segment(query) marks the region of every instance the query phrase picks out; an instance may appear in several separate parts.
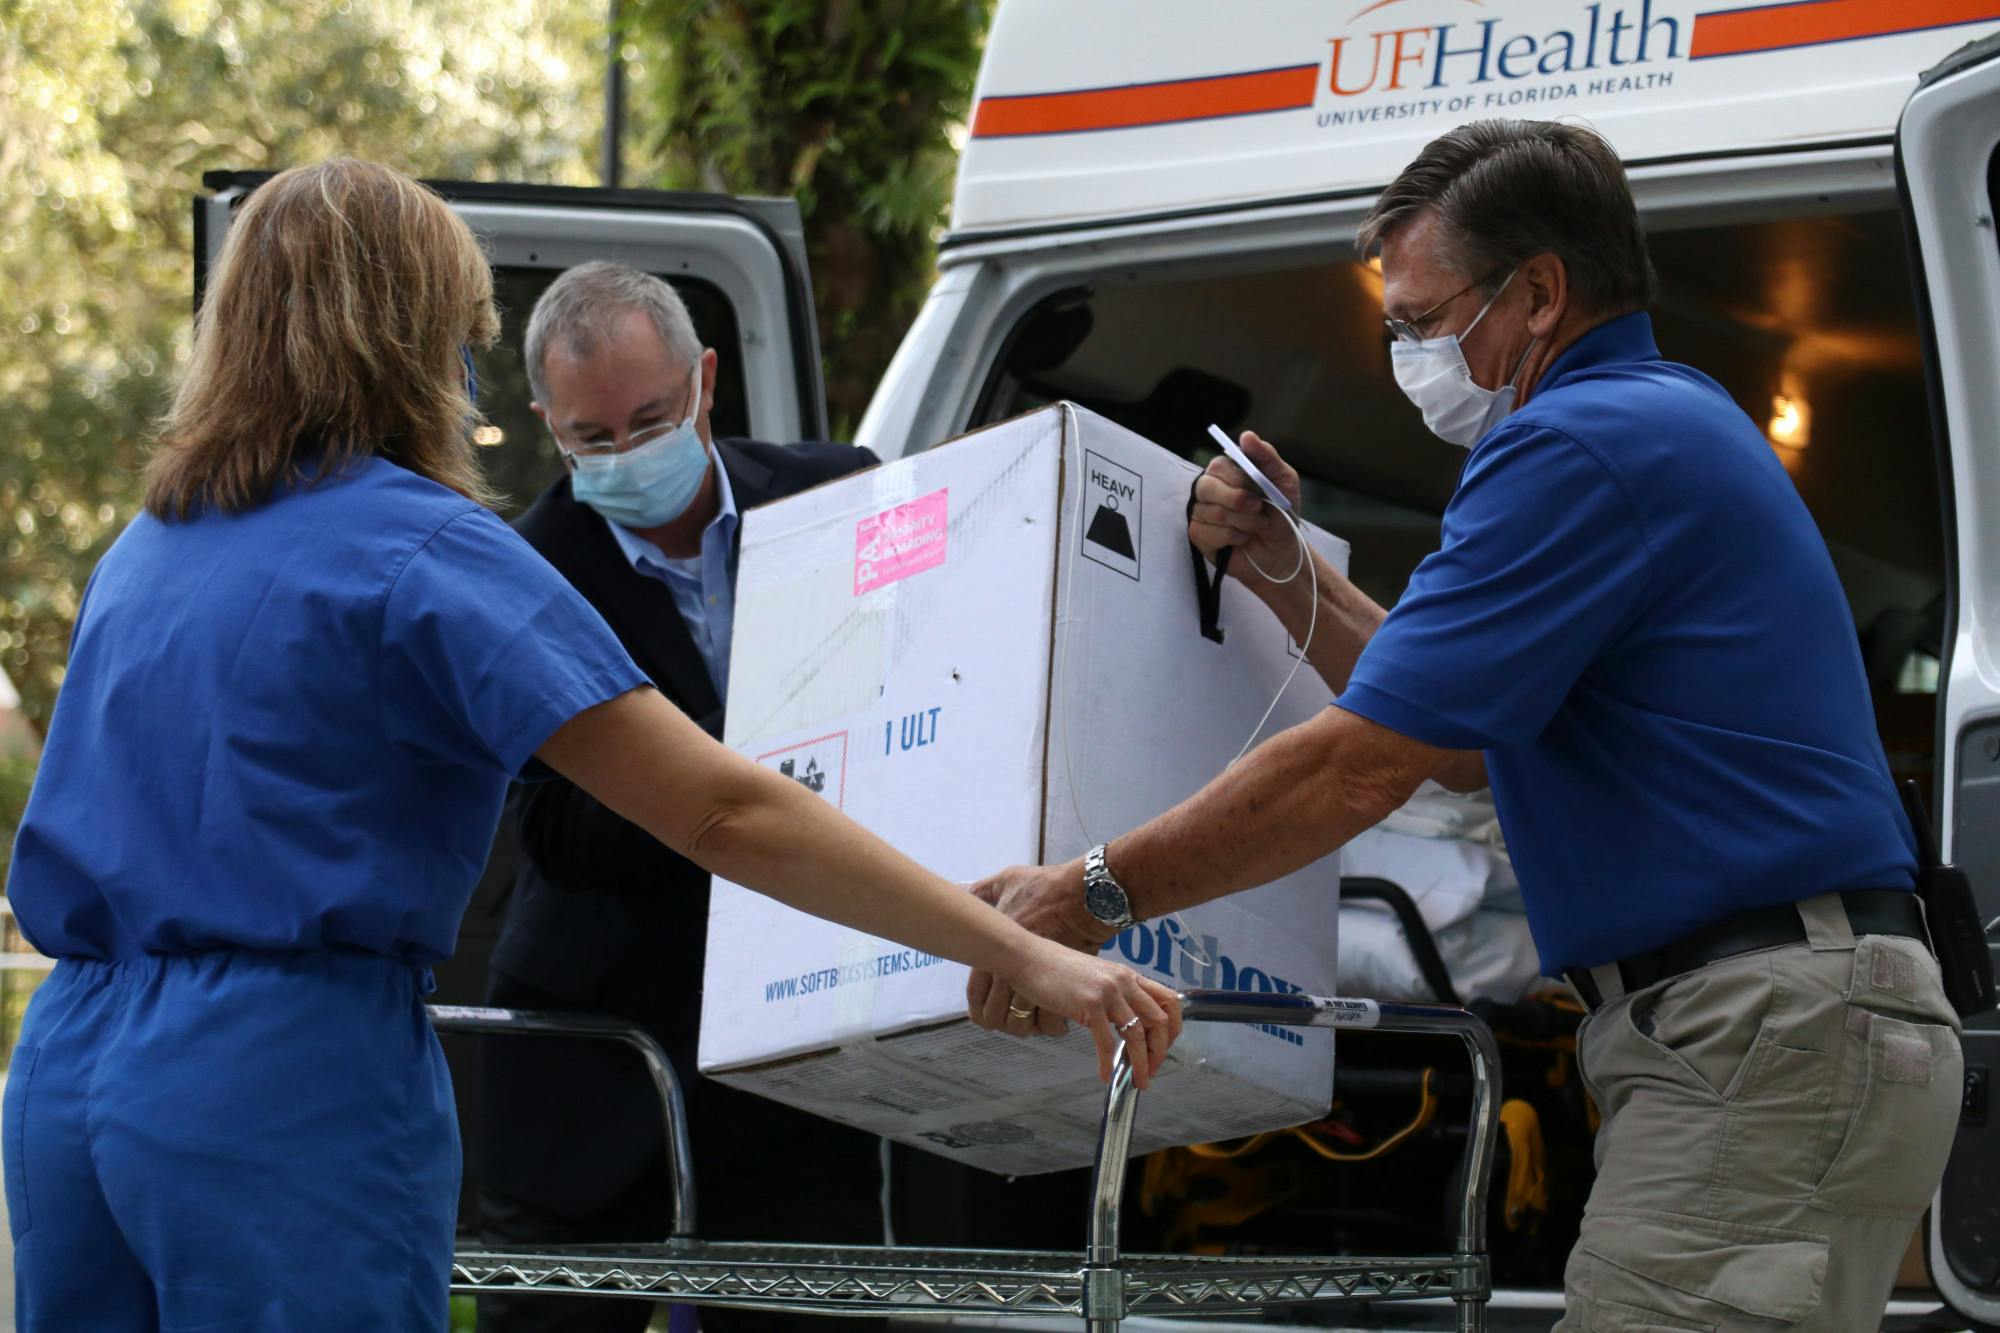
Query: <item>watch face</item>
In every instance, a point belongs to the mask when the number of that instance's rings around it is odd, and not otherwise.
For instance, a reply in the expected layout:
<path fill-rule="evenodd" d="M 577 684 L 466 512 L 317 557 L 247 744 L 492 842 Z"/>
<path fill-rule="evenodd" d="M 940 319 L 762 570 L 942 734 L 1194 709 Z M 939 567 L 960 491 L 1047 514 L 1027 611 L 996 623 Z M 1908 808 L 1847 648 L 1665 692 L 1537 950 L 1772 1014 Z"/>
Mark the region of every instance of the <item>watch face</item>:
<path fill-rule="evenodd" d="M 1086 907 L 1098 919 L 1107 923 L 1115 923 L 1125 920 L 1129 914 L 1129 905 L 1126 893 L 1114 884 L 1098 881 L 1086 885 L 1085 896 Z"/>

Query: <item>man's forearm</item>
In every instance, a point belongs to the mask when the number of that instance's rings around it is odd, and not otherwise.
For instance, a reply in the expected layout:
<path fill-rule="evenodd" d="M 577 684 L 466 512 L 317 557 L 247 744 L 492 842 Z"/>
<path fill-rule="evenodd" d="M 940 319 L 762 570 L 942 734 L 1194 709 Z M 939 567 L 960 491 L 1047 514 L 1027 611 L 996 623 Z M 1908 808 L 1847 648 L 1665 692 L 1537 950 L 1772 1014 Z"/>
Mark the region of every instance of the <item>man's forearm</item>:
<path fill-rule="evenodd" d="M 1343 691 L 1363 650 L 1388 614 L 1316 552 L 1312 556 L 1317 574 L 1317 617 L 1314 613 L 1315 584 L 1312 573 L 1302 569 L 1296 578 L 1281 583 L 1263 577 L 1243 562 L 1241 551 L 1236 558 L 1244 567 L 1232 570 L 1272 611 L 1296 643 L 1307 644 L 1307 659 L 1335 695 Z"/>
<path fill-rule="evenodd" d="M 1109 844 L 1108 866 L 1128 890 L 1136 917 L 1155 917 L 1277 879 L 1329 854 L 1400 806 L 1445 759 L 1447 752 L 1428 747 L 1336 708 L 1274 737 L 1180 805 Z"/>
<path fill-rule="evenodd" d="M 1389 614 L 1315 553 L 1319 580 L 1317 588 L 1317 620 L 1313 620 L 1314 590 L 1307 575 L 1281 584 L 1261 577 L 1254 569 L 1246 569 L 1245 585 L 1253 590 L 1281 622 L 1295 642 L 1308 643 L 1307 659 L 1336 697 L 1345 690 L 1360 656 Z M 1432 776 L 1452 791 L 1472 792 L 1488 786 L 1483 753 L 1475 751 L 1457 753 Z"/>

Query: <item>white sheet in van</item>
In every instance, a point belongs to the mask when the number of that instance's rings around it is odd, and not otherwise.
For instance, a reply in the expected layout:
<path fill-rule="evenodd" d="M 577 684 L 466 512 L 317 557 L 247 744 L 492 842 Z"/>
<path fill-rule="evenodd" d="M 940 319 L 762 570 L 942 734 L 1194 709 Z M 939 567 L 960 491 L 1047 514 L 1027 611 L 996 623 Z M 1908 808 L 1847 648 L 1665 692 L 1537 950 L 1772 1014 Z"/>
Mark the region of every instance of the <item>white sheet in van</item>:
<path fill-rule="evenodd" d="M 1462 1002 L 1484 997 L 1509 1004 L 1519 999 L 1539 978 L 1539 960 L 1524 916 L 1511 912 L 1485 909 L 1434 933 L 1435 943 Z M 1357 905 L 1342 908 L 1339 930 L 1339 964 L 1343 993 L 1372 998 L 1429 1002 L 1437 1000 L 1421 976 L 1398 921 L 1392 916 Z"/>
<path fill-rule="evenodd" d="M 1455 793 L 1428 779 L 1403 806 L 1384 819 L 1378 827 L 1388 831 L 1424 838 L 1452 838 L 1478 842 L 1504 852 L 1504 840 L 1500 832 L 1496 806 L 1490 790 L 1468 793 Z"/>
<path fill-rule="evenodd" d="M 1406 805 L 1344 848 L 1343 875 L 1382 878 L 1406 890 L 1431 933 L 1461 999 L 1488 998 L 1509 1002 L 1518 999 L 1539 977 L 1539 959 L 1521 909 L 1518 883 L 1507 855 L 1490 791 L 1459 795 L 1427 782 Z M 1347 993 L 1386 999 L 1433 1000 L 1391 908 L 1377 900 L 1343 902 L 1340 926 L 1340 973 Z"/>
<path fill-rule="evenodd" d="M 1434 933 L 1462 921 L 1486 906 L 1503 907 L 1518 904 L 1518 882 L 1506 855 L 1483 843 L 1452 838 L 1415 836 L 1391 830 L 1386 823 L 1353 838 L 1343 852 L 1342 876 L 1383 878 L 1403 888 L 1413 899 L 1421 916 Z M 1371 900 L 1344 904 L 1344 908 L 1388 914 L 1388 906 Z"/>

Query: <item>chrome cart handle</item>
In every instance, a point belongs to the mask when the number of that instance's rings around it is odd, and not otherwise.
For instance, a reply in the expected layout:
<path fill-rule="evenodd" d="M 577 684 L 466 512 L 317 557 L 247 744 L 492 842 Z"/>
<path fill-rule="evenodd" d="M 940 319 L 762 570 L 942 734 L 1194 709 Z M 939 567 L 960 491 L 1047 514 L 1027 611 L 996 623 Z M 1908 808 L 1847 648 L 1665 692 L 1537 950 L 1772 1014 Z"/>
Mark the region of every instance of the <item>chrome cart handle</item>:
<path fill-rule="evenodd" d="M 660 1045 L 647 1033 L 633 1024 L 598 1016 L 483 1007 L 432 1005 L 426 1006 L 436 1031 L 463 1034 L 590 1038 L 622 1042 L 636 1050 L 664 1107 L 670 1223 L 669 1244 L 684 1243 L 695 1237 L 696 1209 L 693 1163 L 684 1097 L 677 1075 Z"/>
<path fill-rule="evenodd" d="M 1485 1268 L 1488 1188 L 1499 1128 L 1500 1060 L 1498 1045 L 1488 1025 L 1470 1012 L 1456 1007 L 1338 997 L 1192 989 L 1181 994 L 1181 1011 L 1185 1021 L 1265 1024 L 1459 1036 L 1474 1071 L 1472 1120 L 1461 1176 L 1457 1257 Z M 1120 1213 L 1137 1100 L 1128 1055 L 1121 1043 L 1113 1065 L 1092 1188 L 1093 1202 L 1086 1247 L 1085 1314 L 1090 1328 L 1114 1328 L 1123 1314 L 1123 1286 L 1118 1276 Z M 1484 1328 L 1485 1293 L 1461 1295 L 1458 1325 L 1462 1333 Z"/>

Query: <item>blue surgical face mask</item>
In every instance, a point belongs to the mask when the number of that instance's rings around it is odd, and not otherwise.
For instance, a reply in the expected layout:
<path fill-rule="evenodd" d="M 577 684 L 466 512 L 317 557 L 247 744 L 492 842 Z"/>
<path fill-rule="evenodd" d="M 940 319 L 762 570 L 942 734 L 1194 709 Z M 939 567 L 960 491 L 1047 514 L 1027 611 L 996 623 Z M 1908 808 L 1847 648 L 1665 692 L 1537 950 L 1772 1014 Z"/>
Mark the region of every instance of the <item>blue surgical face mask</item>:
<path fill-rule="evenodd" d="M 700 365 L 697 361 L 692 381 L 688 416 L 678 424 L 641 433 L 625 451 L 600 455 L 566 451 L 572 465 L 572 490 L 575 497 L 614 523 L 641 529 L 660 527 L 681 516 L 697 496 L 709 464 L 709 453 L 695 426 L 700 406 Z"/>

